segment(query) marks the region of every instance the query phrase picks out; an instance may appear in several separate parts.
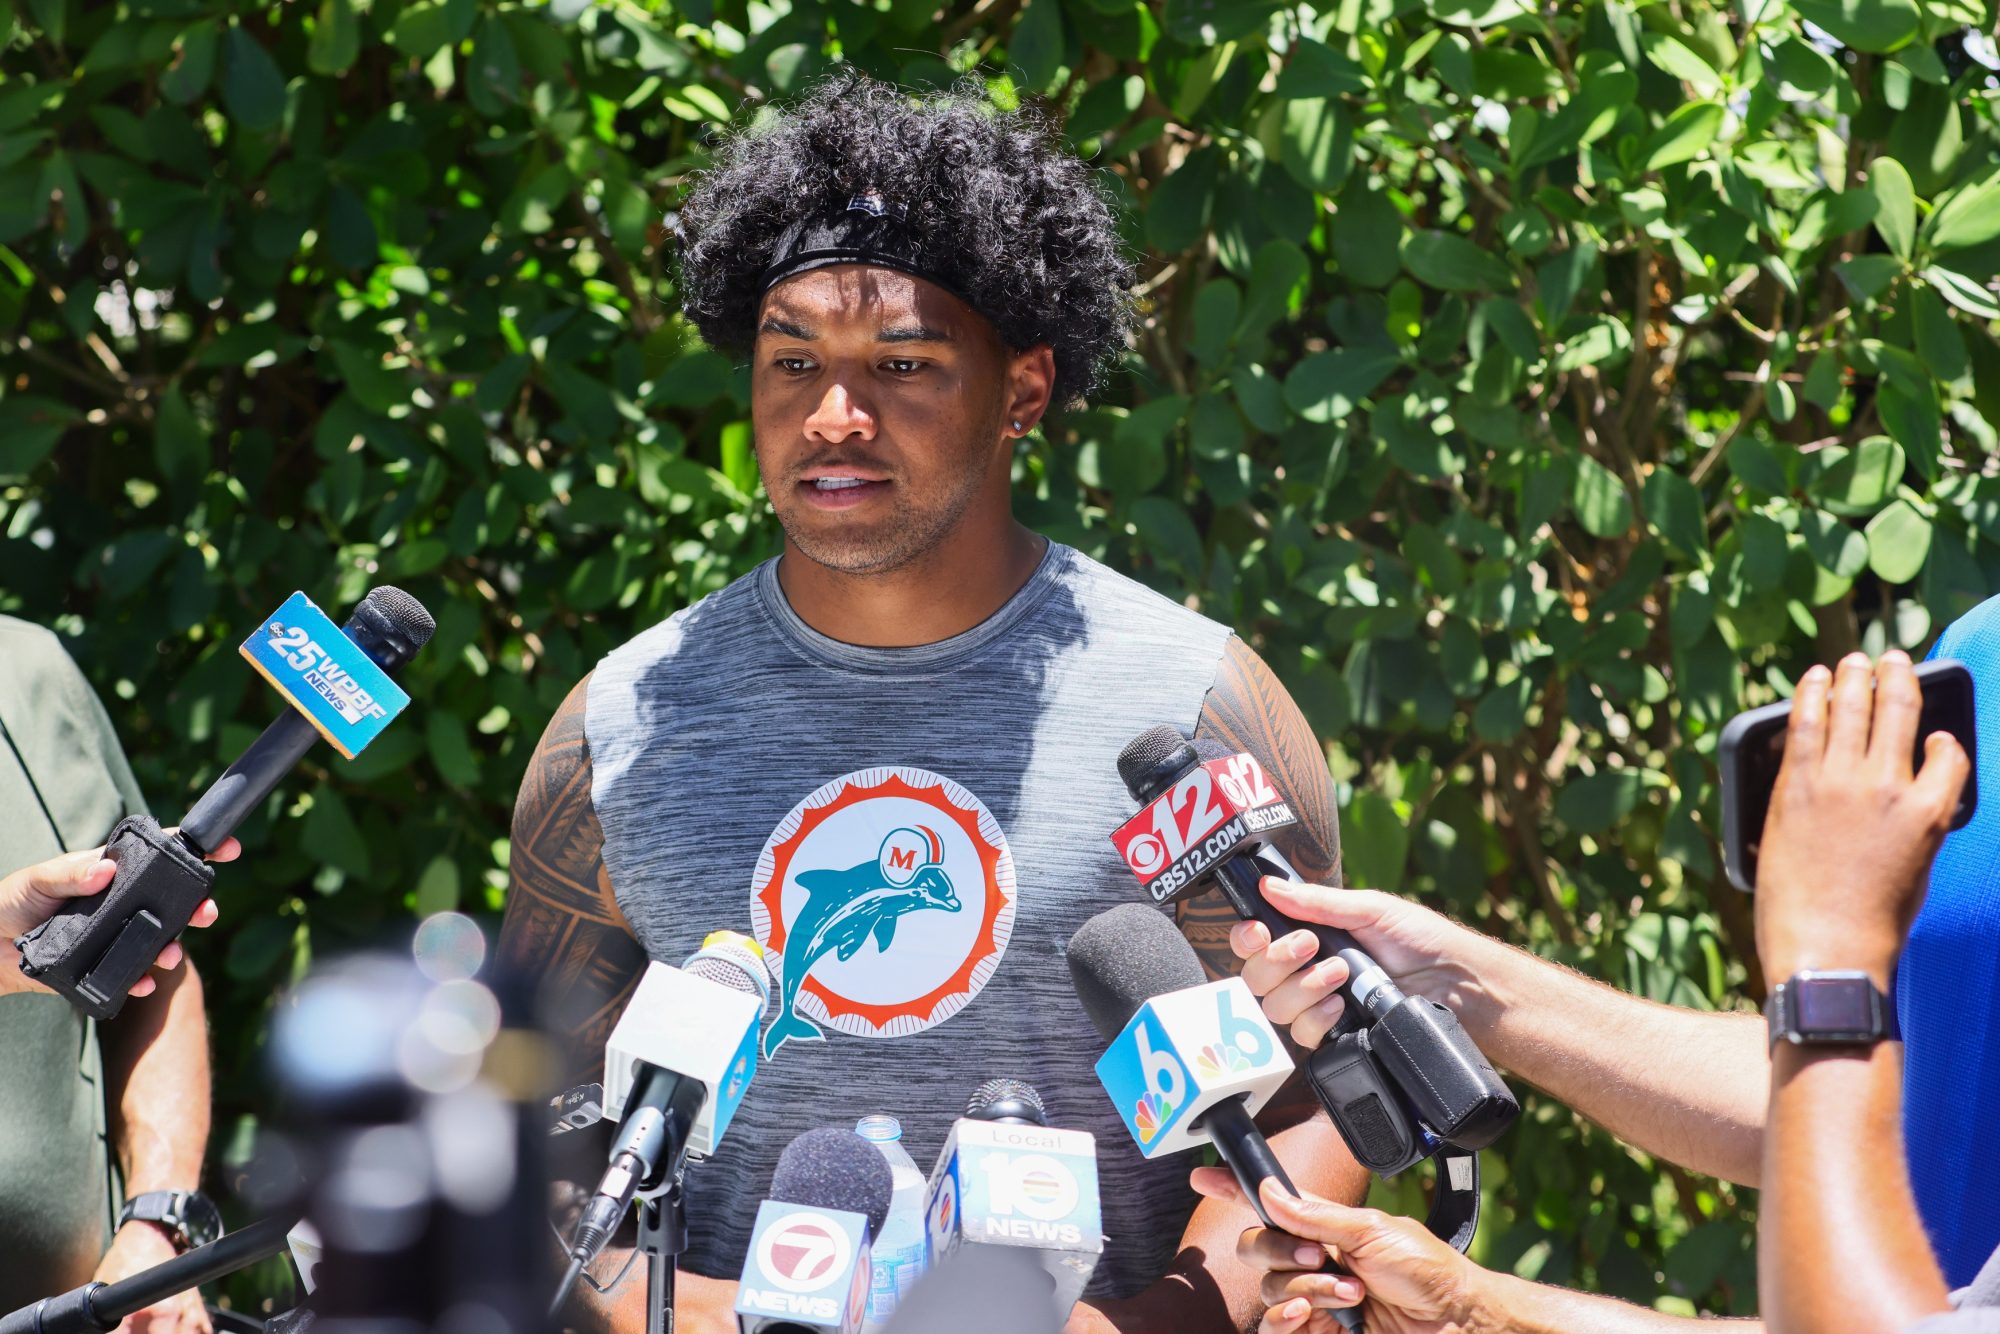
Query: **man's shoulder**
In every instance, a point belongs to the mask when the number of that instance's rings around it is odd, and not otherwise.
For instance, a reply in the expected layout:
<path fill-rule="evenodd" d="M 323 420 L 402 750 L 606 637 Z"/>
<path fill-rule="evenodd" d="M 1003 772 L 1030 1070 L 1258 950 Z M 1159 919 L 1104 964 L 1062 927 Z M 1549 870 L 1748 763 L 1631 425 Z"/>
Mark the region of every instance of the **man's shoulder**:
<path fill-rule="evenodd" d="M 2000 666 L 2000 596 L 1994 596 L 1981 603 L 1946 627 L 1931 656 L 1961 659 L 1977 669 L 1990 663 Z"/>
<path fill-rule="evenodd" d="M 1073 588 L 1080 604 L 1090 608 L 1093 614 L 1111 620 L 1124 619 L 1155 622 L 1164 628 L 1213 640 L 1218 649 L 1232 631 L 1225 625 L 1075 548 L 1063 547 L 1065 566 L 1060 577 Z"/>
<path fill-rule="evenodd" d="M 595 677 L 616 676 L 681 654 L 698 645 L 726 643 L 743 629 L 745 622 L 759 615 L 757 585 L 764 568 L 761 564 L 722 587 L 711 592 L 632 637 L 602 658 L 594 670 Z"/>
<path fill-rule="evenodd" d="M 48 628 L 7 615 L 0 615 L 0 664 L 6 667 L 6 677 L 20 681 L 61 679 L 67 682 L 79 677 L 80 673 L 59 636 Z"/>

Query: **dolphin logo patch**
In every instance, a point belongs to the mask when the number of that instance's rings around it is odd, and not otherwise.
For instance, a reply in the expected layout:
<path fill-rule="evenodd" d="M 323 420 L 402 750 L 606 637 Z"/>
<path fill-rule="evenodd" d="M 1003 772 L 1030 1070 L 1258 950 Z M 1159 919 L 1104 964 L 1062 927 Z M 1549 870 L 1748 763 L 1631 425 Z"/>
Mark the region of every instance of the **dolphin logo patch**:
<path fill-rule="evenodd" d="M 903 1036 L 941 1023 L 969 1003 L 996 969 L 1011 932 L 1014 903 L 1013 865 L 1004 835 L 987 809 L 965 788 L 928 771 L 899 767 L 859 771 L 820 788 L 781 821 L 760 858 L 752 893 L 753 928 L 779 972 L 779 1008 L 761 1047 L 767 1060 L 787 1044 L 825 1041 L 825 1027 L 870 1038 Z"/>

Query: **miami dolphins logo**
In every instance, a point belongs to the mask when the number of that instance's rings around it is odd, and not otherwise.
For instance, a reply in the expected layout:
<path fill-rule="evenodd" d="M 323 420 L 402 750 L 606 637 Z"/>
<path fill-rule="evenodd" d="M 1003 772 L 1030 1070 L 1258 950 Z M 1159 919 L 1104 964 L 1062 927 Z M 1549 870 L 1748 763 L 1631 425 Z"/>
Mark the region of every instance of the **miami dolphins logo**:
<path fill-rule="evenodd" d="M 759 859 L 752 890 L 752 925 L 780 979 L 778 1015 L 762 1041 L 767 1060 L 787 1042 L 824 1040 L 823 1026 L 864 1037 L 900 1037 L 941 1023 L 973 999 L 997 967 L 1011 933 L 1015 893 L 1013 865 L 1003 832 L 981 802 L 962 786 L 922 769 L 886 767 L 849 774 L 815 791 L 780 822 Z"/>

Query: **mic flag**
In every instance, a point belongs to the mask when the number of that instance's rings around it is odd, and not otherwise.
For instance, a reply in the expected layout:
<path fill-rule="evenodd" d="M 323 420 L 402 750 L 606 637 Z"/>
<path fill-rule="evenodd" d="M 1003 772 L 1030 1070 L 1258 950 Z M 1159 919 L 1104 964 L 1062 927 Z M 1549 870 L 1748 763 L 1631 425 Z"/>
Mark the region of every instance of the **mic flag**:
<path fill-rule="evenodd" d="M 857 1212 L 764 1200 L 760 1205 L 739 1284 L 736 1306 L 741 1334 L 806 1334 L 858 1334 L 865 1320 L 871 1268 L 867 1219 Z"/>
<path fill-rule="evenodd" d="M 303 592 L 296 592 L 239 647 L 242 655 L 345 758 L 354 759 L 410 702 L 407 694 Z"/>
<path fill-rule="evenodd" d="M 1094 1137 L 1086 1132 L 966 1118 L 954 1123 L 929 1184 L 925 1219 L 933 1270 L 957 1254 L 998 1246 L 1012 1248 L 1026 1262 L 1021 1275 L 1040 1269 L 1043 1277 L 1031 1288 L 1023 1284 L 1017 1299 L 1039 1289 L 1051 1302 L 1054 1316 L 1064 1319 L 1081 1296 L 1102 1251 L 1103 1235 Z"/>
<path fill-rule="evenodd" d="M 1244 752 L 1194 763 L 1111 837 L 1121 857 L 1156 903 L 1179 897 L 1250 840 L 1297 822 L 1297 816 L 1270 782 L 1259 761 Z M 1144 770 L 1127 762 L 1133 751 L 1159 733 L 1170 736 L 1178 749 L 1158 763 L 1179 759 L 1189 744 L 1170 728 L 1157 728 L 1139 737 L 1121 758 L 1121 771 L 1131 770 L 1143 782 Z"/>

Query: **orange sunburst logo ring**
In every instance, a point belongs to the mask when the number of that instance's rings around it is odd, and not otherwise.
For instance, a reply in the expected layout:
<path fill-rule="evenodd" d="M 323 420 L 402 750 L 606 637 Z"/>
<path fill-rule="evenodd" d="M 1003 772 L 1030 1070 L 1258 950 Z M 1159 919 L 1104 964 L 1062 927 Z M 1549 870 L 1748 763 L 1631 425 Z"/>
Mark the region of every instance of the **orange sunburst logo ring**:
<path fill-rule="evenodd" d="M 828 1020 L 857 1019 L 878 1036 L 899 1019 L 911 1019 L 919 1030 L 943 1021 L 972 1000 L 998 963 L 1010 938 L 1015 898 L 1013 863 L 1003 832 L 981 802 L 963 787 L 929 771 L 904 766 L 884 767 L 848 774 L 809 795 L 778 827 L 759 867 L 751 902 L 755 930 L 772 956 L 782 956 L 788 933 L 783 911 L 783 896 L 799 849 L 813 832 L 842 813 L 876 800 L 899 797 L 926 804 L 960 829 L 978 855 L 983 885 L 982 912 L 977 934 L 964 959 L 942 983 L 920 996 L 892 1004 L 868 1004 L 842 996 L 809 974 L 798 989 L 818 1000 Z"/>

